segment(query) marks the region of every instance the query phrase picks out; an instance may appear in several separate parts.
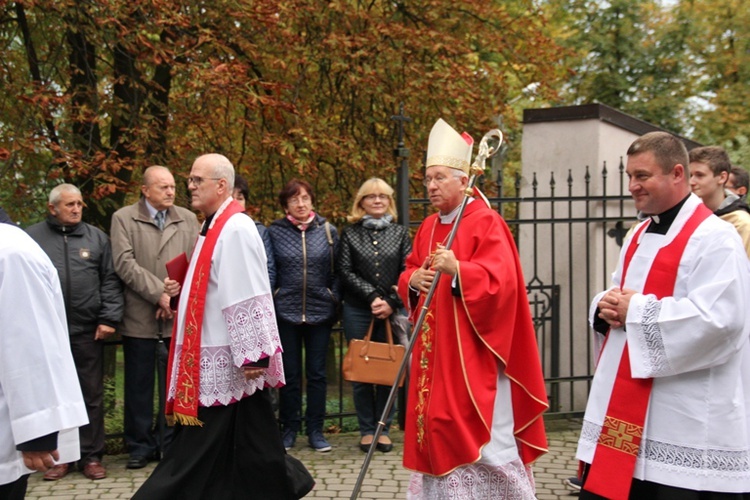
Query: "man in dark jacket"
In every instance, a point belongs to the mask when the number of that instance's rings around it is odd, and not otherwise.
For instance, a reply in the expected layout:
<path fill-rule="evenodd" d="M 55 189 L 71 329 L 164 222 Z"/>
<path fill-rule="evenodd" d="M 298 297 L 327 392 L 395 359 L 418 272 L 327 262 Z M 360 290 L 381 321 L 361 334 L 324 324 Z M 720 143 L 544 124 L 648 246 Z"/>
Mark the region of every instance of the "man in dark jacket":
<path fill-rule="evenodd" d="M 104 451 L 103 372 L 104 340 L 113 334 L 123 314 L 123 300 L 121 283 L 114 270 L 109 239 L 103 231 L 81 221 L 83 203 L 80 190 L 71 184 L 61 184 L 50 191 L 48 207 L 50 213 L 45 221 L 29 227 L 26 231 L 42 248 L 50 258 L 58 272 L 63 293 L 71 348 L 88 415 L 89 424 L 80 428 L 81 459 L 78 465 L 86 477 L 93 480 L 106 478 L 106 471 L 101 462 Z M 56 480 L 65 476 L 73 464 L 59 464 L 45 473 L 44 480 Z"/>

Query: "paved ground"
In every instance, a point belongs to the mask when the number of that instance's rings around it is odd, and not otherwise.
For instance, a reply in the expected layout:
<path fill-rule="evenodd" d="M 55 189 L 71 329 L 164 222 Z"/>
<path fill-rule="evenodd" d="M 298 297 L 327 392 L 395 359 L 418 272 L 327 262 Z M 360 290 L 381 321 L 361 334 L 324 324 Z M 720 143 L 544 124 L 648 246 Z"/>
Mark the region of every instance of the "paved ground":
<path fill-rule="evenodd" d="M 111 499 L 130 498 L 154 468 L 155 464 L 151 463 L 146 468 L 134 471 L 126 469 L 127 456 L 105 456 L 104 464 L 108 469 L 108 478 L 98 481 L 90 481 L 76 471 L 57 482 L 43 481 L 40 473 L 30 476 L 26 499 L 82 500 L 87 499 Z M 328 453 L 317 453 L 306 447 L 306 440 L 300 437 L 290 453 L 302 460 L 316 479 L 316 487 L 306 498 L 321 498 L 342 499 L 350 497 L 363 463 L 365 455 L 358 447 L 358 434 L 348 433 L 328 436 L 334 450 Z M 548 424 L 549 453 L 538 460 L 534 468 L 538 498 L 542 500 L 563 499 L 575 499 L 575 495 L 563 485 L 563 479 L 575 475 L 577 466 L 574 456 L 580 421 L 555 421 Z M 394 450 L 386 455 L 377 451 L 372 460 L 359 498 L 370 499 L 404 498 L 410 474 L 401 466 L 403 434 L 393 430 L 391 436 L 394 442 Z"/>

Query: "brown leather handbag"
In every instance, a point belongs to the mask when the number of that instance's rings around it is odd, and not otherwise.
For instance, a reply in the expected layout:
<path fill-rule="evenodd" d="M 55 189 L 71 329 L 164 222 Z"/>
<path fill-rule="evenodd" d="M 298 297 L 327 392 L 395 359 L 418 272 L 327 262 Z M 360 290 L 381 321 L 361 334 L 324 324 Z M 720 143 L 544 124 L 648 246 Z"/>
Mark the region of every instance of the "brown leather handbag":
<path fill-rule="evenodd" d="M 393 335 L 390 321 L 384 321 L 386 332 L 387 343 L 370 341 L 374 326 L 375 320 L 374 316 L 364 339 L 354 339 L 350 341 L 348 350 L 343 360 L 342 371 L 344 379 L 353 382 L 368 383 L 389 386 L 393 385 L 405 354 L 405 346 L 393 343 Z M 399 382 L 399 387 L 403 386 L 404 376 Z"/>

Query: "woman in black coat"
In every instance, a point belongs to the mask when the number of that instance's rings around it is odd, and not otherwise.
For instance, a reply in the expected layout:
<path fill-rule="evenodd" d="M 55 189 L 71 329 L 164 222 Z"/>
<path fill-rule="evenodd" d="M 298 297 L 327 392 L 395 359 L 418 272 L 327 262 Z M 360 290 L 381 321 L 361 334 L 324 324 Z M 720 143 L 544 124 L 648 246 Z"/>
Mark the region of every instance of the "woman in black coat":
<path fill-rule="evenodd" d="M 347 340 L 364 338 L 374 316 L 375 320 L 372 340 L 385 342 L 385 321 L 390 321 L 393 314 L 402 314 L 403 305 L 394 287 L 404 267 L 405 258 L 411 251 L 411 243 L 407 228 L 395 223 L 397 215 L 393 195 L 394 191 L 383 179 L 371 178 L 363 183 L 356 196 L 348 219 L 352 224 L 343 231 L 341 241 L 338 272 L 344 297 L 343 314 L 343 326 Z M 353 382 L 353 396 L 361 433 L 360 448 L 366 452 L 371 445 L 378 421 L 384 410 L 391 387 Z M 379 450 L 386 452 L 393 448 L 388 433 L 393 416 L 392 410 L 377 444 Z"/>

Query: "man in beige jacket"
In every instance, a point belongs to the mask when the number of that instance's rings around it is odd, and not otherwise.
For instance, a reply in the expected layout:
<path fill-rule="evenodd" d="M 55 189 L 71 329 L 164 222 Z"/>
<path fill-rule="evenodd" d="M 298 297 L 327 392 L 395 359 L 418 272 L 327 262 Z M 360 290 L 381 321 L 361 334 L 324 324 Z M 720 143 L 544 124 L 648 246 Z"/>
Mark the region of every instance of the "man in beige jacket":
<path fill-rule="evenodd" d="M 163 282 L 167 274 L 165 264 L 183 252 L 190 256 L 200 227 L 195 214 L 187 209 L 175 206 L 175 179 L 166 167 L 152 166 L 144 171 L 141 200 L 119 210 L 112 216 L 111 239 L 115 270 L 125 285 L 125 310 L 122 322 L 118 329 L 122 333 L 125 367 L 125 383 L 124 434 L 130 457 L 126 467 L 133 469 L 143 468 L 149 460 L 159 460 L 162 448 L 171 440 L 171 431 L 163 423 L 163 410 L 166 364 L 173 314 L 169 305 L 169 298 L 163 291 Z M 158 373 L 159 405 L 156 429 L 153 425 L 155 373 Z"/>

